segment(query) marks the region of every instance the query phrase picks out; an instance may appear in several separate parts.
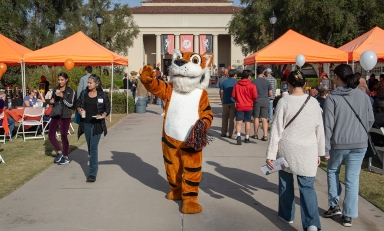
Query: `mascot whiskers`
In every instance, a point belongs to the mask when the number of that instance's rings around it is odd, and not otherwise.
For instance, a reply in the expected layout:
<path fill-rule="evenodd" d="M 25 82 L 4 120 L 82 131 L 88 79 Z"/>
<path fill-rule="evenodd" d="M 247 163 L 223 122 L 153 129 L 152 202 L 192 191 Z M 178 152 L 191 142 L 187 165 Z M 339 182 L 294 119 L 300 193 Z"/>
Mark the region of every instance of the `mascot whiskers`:
<path fill-rule="evenodd" d="M 164 82 L 154 78 L 156 74 L 151 66 L 144 66 L 141 76 L 141 81 L 147 89 L 150 92 L 163 100 L 165 105 L 165 112 L 163 124 L 162 141 L 162 148 L 165 167 L 167 177 L 170 187 L 170 191 L 165 197 L 170 200 L 182 200 L 182 205 L 181 212 L 186 213 L 198 213 L 202 211 L 202 207 L 198 202 L 198 195 L 199 185 L 202 175 L 202 150 L 206 145 L 210 139 L 206 133 L 211 125 L 213 119 L 213 115 L 208 98 L 208 93 L 204 89 L 208 86 L 210 77 L 209 70 L 213 60 L 213 55 L 209 53 L 201 54 L 190 52 L 182 52 L 175 49 L 173 54 L 172 63 L 169 68 L 170 78 L 170 82 Z"/>

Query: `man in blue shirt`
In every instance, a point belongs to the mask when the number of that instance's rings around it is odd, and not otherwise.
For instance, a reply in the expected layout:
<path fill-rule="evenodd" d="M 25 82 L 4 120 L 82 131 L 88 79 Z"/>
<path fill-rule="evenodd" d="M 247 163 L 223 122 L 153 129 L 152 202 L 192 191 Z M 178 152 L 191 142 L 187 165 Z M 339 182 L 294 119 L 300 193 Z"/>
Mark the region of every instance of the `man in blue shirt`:
<path fill-rule="evenodd" d="M 86 75 L 82 77 L 81 78 L 79 82 L 79 84 L 77 90 L 77 98 L 81 97 L 80 96 L 80 93 L 85 89 L 87 88 L 88 84 L 88 79 L 92 73 L 92 67 L 90 66 L 86 66 L 85 69 L 85 73 Z"/>
<path fill-rule="evenodd" d="M 234 128 L 235 108 L 236 110 L 235 104 L 235 100 L 231 97 L 233 88 L 234 86 L 237 82 L 236 78 L 237 76 L 237 70 L 233 69 L 232 68 L 229 72 L 229 78 L 224 81 L 220 84 L 220 99 L 221 97 L 223 111 L 222 112 L 222 122 L 221 137 L 226 137 L 227 132 L 228 130 L 228 137 L 232 137 L 234 133 Z M 229 125 L 229 130 L 228 127 L 228 123 Z"/>

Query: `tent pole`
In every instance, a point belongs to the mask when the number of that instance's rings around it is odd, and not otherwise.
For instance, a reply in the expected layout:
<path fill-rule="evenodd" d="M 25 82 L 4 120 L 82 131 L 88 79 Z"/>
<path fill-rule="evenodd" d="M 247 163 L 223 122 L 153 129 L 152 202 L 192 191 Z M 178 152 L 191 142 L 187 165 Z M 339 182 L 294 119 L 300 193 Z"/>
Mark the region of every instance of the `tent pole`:
<path fill-rule="evenodd" d="M 354 60 L 352 60 L 352 69 L 353 73 L 355 73 L 354 66 Z"/>
<path fill-rule="evenodd" d="M 113 103 L 112 104 L 113 100 L 113 83 L 114 71 L 114 67 L 113 63 L 111 63 L 112 65 L 112 72 L 111 87 L 111 101 L 110 105 L 111 103 L 110 109 L 111 107 L 110 116 L 110 122 L 112 122 L 112 109 L 113 105 L 112 107 Z"/>
<path fill-rule="evenodd" d="M 25 70 L 26 72 L 25 67 L 25 63 L 24 61 L 22 65 L 23 65 L 22 71 L 23 75 L 23 85 L 24 83 L 23 91 L 23 99 L 26 95 L 26 76 L 25 72 L 26 74 Z"/>

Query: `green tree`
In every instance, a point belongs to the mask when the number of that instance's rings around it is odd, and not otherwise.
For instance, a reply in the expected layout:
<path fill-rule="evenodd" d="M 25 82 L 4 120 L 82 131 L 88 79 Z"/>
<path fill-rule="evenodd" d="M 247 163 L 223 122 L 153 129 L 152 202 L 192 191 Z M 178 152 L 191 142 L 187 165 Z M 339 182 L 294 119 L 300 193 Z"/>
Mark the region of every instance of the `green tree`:
<path fill-rule="evenodd" d="M 273 9 L 278 19 L 275 27 L 275 37 L 277 38 L 283 34 L 290 28 L 308 37 L 331 46 L 338 47 L 350 41 L 369 30 L 375 26 L 384 27 L 384 0 L 368 0 L 364 1 L 356 0 L 270 0 L 242 0 L 241 2 L 246 8 L 241 12 L 234 14 L 228 25 L 229 32 L 234 38 L 235 43 L 242 46 L 244 55 L 257 51 L 269 44 L 272 40 L 271 35 L 272 26 L 268 21 Z"/>

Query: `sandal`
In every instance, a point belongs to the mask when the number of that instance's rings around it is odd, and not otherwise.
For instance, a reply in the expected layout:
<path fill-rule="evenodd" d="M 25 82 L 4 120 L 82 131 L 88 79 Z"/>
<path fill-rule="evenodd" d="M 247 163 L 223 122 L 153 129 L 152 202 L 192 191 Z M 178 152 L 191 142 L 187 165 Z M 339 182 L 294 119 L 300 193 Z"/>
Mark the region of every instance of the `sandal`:
<path fill-rule="evenodd" d="M 251 138 L 258 139 L 258 135 L 254 135 L 252 136 L 251 137 Z"/>
<path fill-rule="evenodd" d="M 268 139 L 268 137 L 266 136 L 262 136 L 264 137 L 260 140 L 265 141 L 269 140 Z"/>

